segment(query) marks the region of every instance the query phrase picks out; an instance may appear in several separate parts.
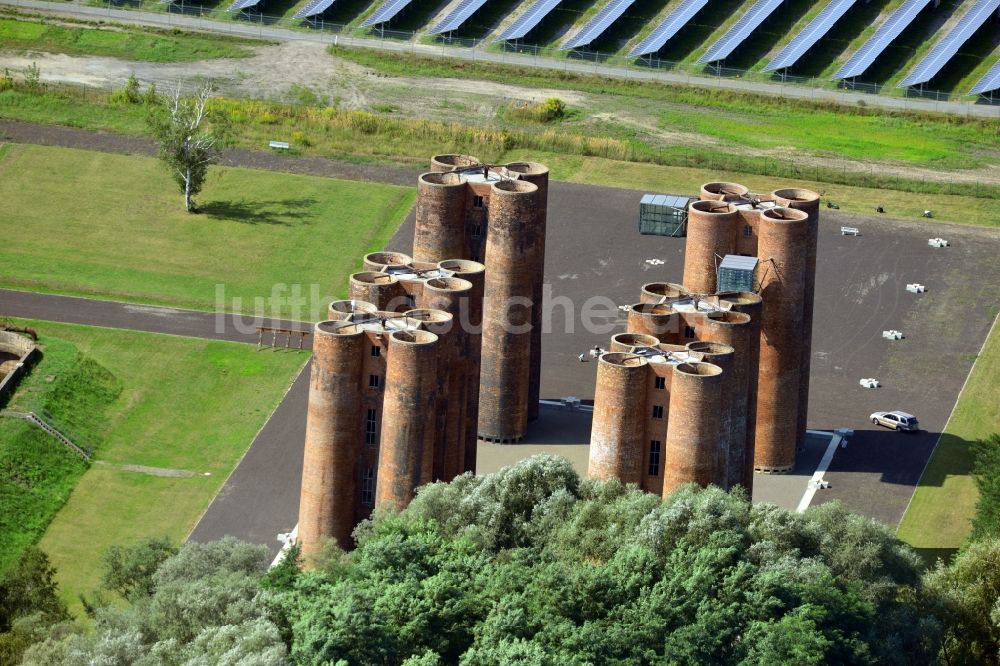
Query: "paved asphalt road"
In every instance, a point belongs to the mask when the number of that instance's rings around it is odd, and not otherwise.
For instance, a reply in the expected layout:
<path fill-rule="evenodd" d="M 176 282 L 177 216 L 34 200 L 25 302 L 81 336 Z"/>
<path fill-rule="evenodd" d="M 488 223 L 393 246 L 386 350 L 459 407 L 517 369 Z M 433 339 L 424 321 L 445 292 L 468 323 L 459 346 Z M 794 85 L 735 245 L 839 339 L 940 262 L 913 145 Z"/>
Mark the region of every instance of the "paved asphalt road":
<path fill-rule="evenodd" d="M 206 312 L 57 295 L 7 289 L 0 289 L 0 312 L 7 316 L 150 332 L 257 344 L 256 325 L 309 331 L 310 325 L 306 323 L 265 319 L 256 320 L 231 314 Z M 303 344 L 308 348 L 312 342 L 308 336 Z"/>
<path fill-rule="evenodd" d="M 286 29 L 240 21 L 221 22 L 167 12 L 159 13 L 87 6 L 80 2 L 60 3 L 41 0 L 0 0 L 3 4 L 66 15 L 89 17 L 93 19 L 111 19 L 128 24 L 212 31 L 278 40 L 302 40 L 372 48 L 393 52 L 406 52 L 458 60 L 483 61 L 601 75 L 721 88 L 796 98 L 837 102 L 853 106 L 861 102 L 869 106 L 920 111 L 929 111 L 988 117 L 1000 117 L 1000 107 L 966 102 L 955 102 L 905 98 L 755 81 L 747 81 L 736 78 L 696 76 L 681 72 L 657 71 L 642 67 L 626 68 L 562 58 L 553 58 L 426 44 L 391 39 L 359 38 L 316 31 L 310 32 Z"/>
<path fill-rule="evenodd" d="M 278 533 L 290 532 L 297 522 L 306 422 L 310 368 L 308 363 L 300 373 L 276 410 L 258 434 L 250 448 L 190 535 L 189 541 L 208 542 L 229 535 L 254 543 L 265 544 L 275 556 L 281 545 L 276 539 Z"/>

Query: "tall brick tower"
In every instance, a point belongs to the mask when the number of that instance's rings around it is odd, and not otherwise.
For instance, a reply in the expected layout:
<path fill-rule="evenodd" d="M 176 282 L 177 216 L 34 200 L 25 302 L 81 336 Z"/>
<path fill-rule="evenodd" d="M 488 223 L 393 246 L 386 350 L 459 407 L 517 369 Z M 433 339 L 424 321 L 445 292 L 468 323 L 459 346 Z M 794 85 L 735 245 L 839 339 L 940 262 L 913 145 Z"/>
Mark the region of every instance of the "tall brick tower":
<path fill-rule="evenodd" d="M 303 557 L 310 558 L 318 552 L 323 537 L 329 537 L 346 547 L 351 541 L 351 533 L 355 524 L 354 508 L 357 460 L 356 450 L 361 436 L 361 393 L 356 389 L 361 380 L 364 336 L 361 328 L 349 322 L 326 321 L 315 326 L 298 528 Z"/>
<path fill-rule="evenodd" d="M 464 259 L 485 262 L 482 344 L 482 365 L 478 435 L 484 440 L 507 443 L 519 441 L 526 433 L 527 423 L 537 417 L 541 366 L 541 323 L 547 214 L 548 168 L 534 162 L 519 162 L 502 165 L 486 165 L 470 155 L 439 155 L 432 158 L 431 172 L 420 175 L 415 217 L 414 258 L 419 262 L 440 262 L 446 259 Z"/>
<path fill-rule="evenodd" d="M 519 441 L 526 434 L 531 377 L 532 327 L 534 304 L 539 229 L 534 223 L 537 219 L 536 211 L 540 203 L 538 187 L 532 183 L 514 180 L 504 180 L 494 184 L 490 202 L 488 231 L 485 255 L 486 274 L 483 325 L 483 337 L 479 425 L 479 438 L 503 443 Z"/>
<path fill-rule="evenodd" d="M 766 209 L 760 216 L 759 235 L 759 255 L 772 263 L 761 277 L 760 293 L 763 303 L 757 412 L 757 441 L 755 453 L 755 468 L 767 472 L 786 472 L 794 467 L 798 434 L 801 367 L 804 344 L 804 297 L 809 227 L 807 212 L 788 208 Z"/>
<path fill-rule="evenodd" d="M 815 291 L 815 280 L 820 199 L 818 194 L 809 190 L 794 188 L 776 190 L 772 193 L 776 203 L 781 206 L 804 211 L 808 216 L 808 224 L 805 275 L 803 299 L 803 343 L 801 353 L 799 388 L 799 408 L 797 426 L 797 436 L 800 443 L 804 442 L 806 435 L 809 398 L 809 385 L 811 373 L 811 349 Z"/>
<path fill-rule="evenodd" d="M 725 390 L 720 414 L 717 458 L 718 472 L 712 482 L 726 489 L 740 485 L 752 491 L 752 467 L 755 425 L 756 379 L 758 356 L 760 297 L 754 293 L 736 292 L 708 296 L 690 292 L 684 286 L 668 283 L 650 283 L 643 286 L 639 302 L 629 308 L 627 327 L 629 339 L 652 341 L 664 345 L 683 345 L 687 351 L 699 354 L 699 360 L 719 366 L 722 371 Z M 595 411 L 599 408 L 601 397 L 595 394 Z M 617 350 L 616 337 L 612 341 L 611 351 Z"/>
<path fill-rule="evenodd" d="M 722 367 L 708 361 L 713 357 L 729 365 L 735 350 L 720 343 L 695 343 L 685 346 L 661 343 L 648 334 L 626 333 L 612 336 L 610 351 L 601 355 L 598 364 L 588 475 L 597 479 L 615 478 L 624 483 L 634 483 L 649 492 L 666 495 L 685 482 L 724 485 L 727 473 L 722 445 L 728 433 L 727 397 L 731 394 Z M 694 351 L 692 345 L 699 345 L 709 352 Z"/>
<path fill-rule="evenodd" d="M 307 561 L 319 551 L 325 538 L 333 538 L 344 548 L 352 547 L 351 532 L 357 523 L 367 517 L 375 506 L 405 507 L 419 485 L 436 480 L 449 480 L 475 466 L 476 421 L 468 406 L 476 404 L 479 387 L 479 337 L 459 320 L 481 318 L 484 266 L 470 260 L 450 260 L 432 264 L 414 261 L 405 254 L 371 253 L 364 258 L 365 270 L 350 277 L 350 300 L 331 302 L 327 321 L 316 324 L 303 469 L 298 538 Z"/>
<path fill-rule="evenodd" d="M 695 293 L 716 294 L 718 264 L 725 255 L 738 254 L 754 256 L 760 260 L 757 271 L 763 303 L 759 317 L 750 316 L 760 324 L 758 363 L 757 373 L 750 373 L 750 385 L 756 384 L 756 404 L 748 404 L 748 411 L 756 413 L 753 468 L 763 472 L 786 472 L 794 467 L 796 447 L 804 442 L 808 403 L 808 385 L 818 228 L 819 196 L 807 190 L 795 189 L 778 190 L 767 195 L 751 195 L 743 185 L 718 182 L 702 186 L 701 199 L 690 206 L 683 286 Z M 757 306 L 735 304 L 736 311 Z"/>

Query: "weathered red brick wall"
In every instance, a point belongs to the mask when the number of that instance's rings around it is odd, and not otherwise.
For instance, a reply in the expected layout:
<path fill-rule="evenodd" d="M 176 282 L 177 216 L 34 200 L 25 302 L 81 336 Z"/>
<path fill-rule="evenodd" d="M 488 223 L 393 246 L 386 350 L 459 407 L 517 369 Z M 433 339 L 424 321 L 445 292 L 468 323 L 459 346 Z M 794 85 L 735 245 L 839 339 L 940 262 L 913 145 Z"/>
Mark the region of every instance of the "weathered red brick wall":
<path fill-rule="evenodd" d="M 647 361 L 627 352 L 613 352 L 602 355 L 598 362 L 594 407 L 589 456 L 588 477 L 598 479 L 618 478 L 622 483 L 642 484 L 646 433 L 645 426 L 647 407 L 646 393 L 650 374 Z"/>
<path fill-rule="evenodd" d="M 378 473 L 375 502 L 377 507 L 389 505 L 401 510 L 408 504 L 424 477 L 424 455 L 433 456 L 436 416 L 437 363 L 440 346 L 438 336 L 426 331 L 396 331 L 389 335 L 387 364 Z"/>
<path fill-rule="evenodd" d="M 535 259 L 533 252 L 538 242 L 537 209 L 540 204 L 538 187 L 528 182 L 513 180 L 504 180 L 494 184 L 490 201 L 485 263 L 486 267 L 483 323 L 479 426 L 480 437 L 491 441 L 517 442 L 525 435 L 527 427 L 530 372 L 532 306 Z"/>
<path fill-rule="evenodd" d="M 773 262 L 760 268 L 762 278 L 760 293 L 763 303 L 758 390 L 755 456 L 755 468 L 762 471 L 777 472 L 787 471 L 794 466 L 797 438 L 799 389 L 804 330 L 803 295 L 807 259 L 808 215 L 804 212 L 787 208 L 774 208 L 761 214 L 759 245 L 759 256 L 763 262 Z"/>
<path fill-rule="evenodd" d="M 365 336 L 359 328 L 347 322 L 320 322 L 314 329 L 313 352 L 300 502 L 298 537 L 302 547 L 302 555 L 307 561 L 319 552 L 324 538 L 333 537 L 344 549 L 352 546 L 351 535 L 354 525 L 355 485 L 359 448 L 363 439 L 362 423 L 359 417 L 362 358 Z"/>
<path fill-rule="evenodd" d="M 705 487 L 717 478 L 717 449 L 720 427 L 720 418 L 724 405 L 726 390 L 725 380 L 719 367 L 709 363 L 683 363 L 673 367 L 670 395 L 670 414 L 668 420 L 665 447 L 666 466 L 664 471 L 663 496 L 667 495 L 684 483 L 692 482 Z"/>
<path fill-rule="evenodd" d="M 809 190 L 794 188 L 776 190 L 771 194 L 780 205 L 807 212 L 808 218 L 808 229 L 806 243 L 806 261 L 803 294 L 803 341 L 801 354 L 797 428 L 798 444 L 803 444 L 806 436 L 809 396 L 809 384 L 811 369 L 812 324 L 814 309 L 815 279 L 818 237 L 818 228 L 820 204 L 820 198 L 818 194 Z"/>

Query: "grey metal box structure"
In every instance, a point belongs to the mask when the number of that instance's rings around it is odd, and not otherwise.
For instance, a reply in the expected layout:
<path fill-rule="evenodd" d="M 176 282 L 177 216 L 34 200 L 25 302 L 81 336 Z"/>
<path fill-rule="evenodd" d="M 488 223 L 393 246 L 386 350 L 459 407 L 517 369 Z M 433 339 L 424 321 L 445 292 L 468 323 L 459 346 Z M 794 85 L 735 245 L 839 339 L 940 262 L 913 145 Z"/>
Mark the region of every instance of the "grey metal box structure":
<path fill-rule="evenodd" d="M 687 207 L 692 199 L 688 197 L 657 194 L 644 194 L 640 201 L 639 230 L 640 234 L 668 236 L 681 236 L 685 235 L 687 216 Z"/>
<path fill-rule="evenodd" d="M 755 283 L 755 272 L 759 259 L 755 257 L 735 255 L 726 255 L 718 266 L 717 288 L 719 292 L 741 291 L 750 292 L 754 291 Z"/>

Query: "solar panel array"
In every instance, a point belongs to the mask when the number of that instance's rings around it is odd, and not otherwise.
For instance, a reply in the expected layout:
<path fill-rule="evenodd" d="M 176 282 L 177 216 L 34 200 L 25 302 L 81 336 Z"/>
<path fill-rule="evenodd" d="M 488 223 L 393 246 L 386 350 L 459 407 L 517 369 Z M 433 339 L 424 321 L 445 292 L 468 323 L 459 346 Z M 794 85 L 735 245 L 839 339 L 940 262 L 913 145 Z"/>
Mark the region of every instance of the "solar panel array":
<path fill-rule="evenodd" d="M 561 46 L 563 50 L 576 48 L 590 44 L 608 29 L 612 23 L 617 20 L 636 0 L 612 0 L 603 7 L 595 17 L 591 20 L 578 32 Z"/>
<path fill-rule="evenodd" d="M 1000 59 L 993 66 L 973 87 L 968 94 L 972 95 L 980 94 L 1000 89 Z"/>
<path fill-rule="evenodd" d="M 235 0 L 226 11 L 232 12 L 239 11 L 253 7 L 259 4 L 263 0 Z"/>
<path fill-rule="evenodd" d="M 785 46 L 771 62 L 763 68 L 764 73 L 792 67 L 819 39 L 823 37 L 844 14 L 855 4 L 856 0 L 831 0 L 809 24 Z"/>
<path fill-rule="evenodd" d="M 925 83 L 934 77 L 958 51 L 958 50 L 1000 6 L 1000 0 L 978 0 L 972 8 L 964 14 L 952 30 L 935 45 L 927 56 L 900 82 L 899 87 L 905 87 Z"/>
<path fill-rule="evenodd" d="M 716 41 L 698 61 L 699 64 L 705 64 L 722 60 L 729 56 L 782 2 L 782 0 L 758 0 L 747 13 L 742 16 L 720 39 Z"/>
<path fill-rule="evenodd" d="M 865 43 L 852 56 L 838 71 L 834 76 L 834 80 L 852 78 L 860 75 L 869 68 L 872 64 L 899 35 L 932 0 L 908 0 L 899 6 Z"/>
<path fill-rule="evenodd" d="M 494 41 L 498 42 L 523 38 L 533 29 L 562 1 L 560 0 L 537 0 L 528 10 L 517 19 Z"/>
<path fill-rule="evenodd" d="M 428 34 L 434 35 L 453 31 L 458 28 L 476 11 L 485 4 L 486 0 L 462 0 L 458 6 L 450 13 L 435 27 L 428 31 Z"/>
<path fill-rule="evenodd" d="M 368 27 L 389 21 L 410 4 L 411 0 L 386 0 L 375 12 L 362 22 L 361 27 Z"/>
<path fill-rule="evenodd" d="M 632 58 L 657 52 L 685 25 L 707 4 L 709 0 L 684 0 L 684 2 L 667 16 L 654 31 L 628 53 Z"/>
<path fill-rule="evenodd" d="M 321 14 L 333 4 L 335 0 L 311 0 L 305 7 L 294 14 L 292 18 L 300 19 L 315 16 Z"/>

